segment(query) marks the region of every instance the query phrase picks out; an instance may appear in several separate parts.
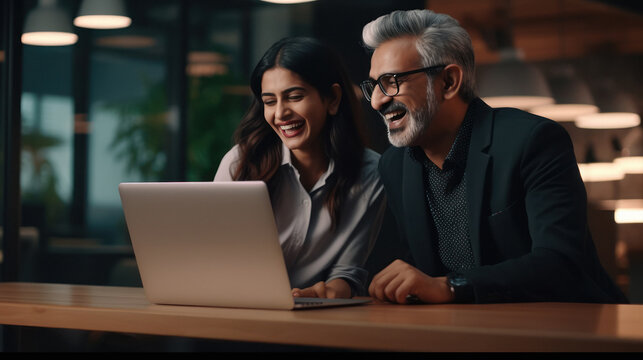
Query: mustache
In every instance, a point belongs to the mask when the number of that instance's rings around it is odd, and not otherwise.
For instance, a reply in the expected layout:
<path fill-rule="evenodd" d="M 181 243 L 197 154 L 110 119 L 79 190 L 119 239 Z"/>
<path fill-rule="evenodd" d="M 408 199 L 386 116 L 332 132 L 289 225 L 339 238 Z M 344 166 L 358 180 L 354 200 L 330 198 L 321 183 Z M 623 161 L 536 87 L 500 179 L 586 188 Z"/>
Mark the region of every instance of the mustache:
<path fill-rule="evenodd" d="M 383 117 L 381 118 L 385 118 L 385 114 L 388 113 L 398 111 L 403 111 L 408 112 L 408 108 L 403 104 L 398 102 L 393 101 L 385 105 L 377 112 Z"/>

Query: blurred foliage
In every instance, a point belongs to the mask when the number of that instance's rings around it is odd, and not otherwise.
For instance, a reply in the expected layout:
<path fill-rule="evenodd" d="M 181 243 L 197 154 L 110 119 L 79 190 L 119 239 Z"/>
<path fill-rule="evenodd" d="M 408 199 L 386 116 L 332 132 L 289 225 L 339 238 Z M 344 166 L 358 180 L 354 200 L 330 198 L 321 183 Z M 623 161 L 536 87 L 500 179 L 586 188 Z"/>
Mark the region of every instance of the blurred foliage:
<path fill-rule="evenodd" d="M 44 203 L 46 210 L 47 223 L 53 223 L 61 217 L 64 213 L 65 205 L 57 190 L 58 179 L 52 164 L 46 155 L 48 150 L 61 145 L 63 141 L 56 137 L 44 134 L 38 129 L 23 129 L 21 141 L 22 153 L 22 161 L 29 161 L 32 169 L 32 176 L 26 188 L 22 190 L 22 201 L 28 203 Z"/>
<path fill-rule="evenodd" d="M 187 140 L 187 181 L 208 181 L 212 180 L 221 159 L 233 144 L 232 136 L 234 131 L 245 112 L 249 102 L 249 88 L 231 75 L 216 75 L 208 77 L 189 78 Z M 152 181 L 164 178 L 167 165 L 168 142 L 171 136 L 169 124 L 168 102 L 166 84 L 162 82 L 152 84 L 148 82 L 148 96 L 133 102 L 106 105 L 118 112 L 120 117 L 116 132 L 110 146 L 115 152 L 117 159 L 125 162 L 127 172 L 140 174 L 143 180 Z"/>
<path fill-rule="evenodd" d="M 227 74 L 207 77 L 194 77 L 189 79 L 188 122 L 187 181 L 211 181 L 214 177 L 220 161 L 225 154 L 233 146 L 233 133 L 247 109 L 250 97 L 250 91 L 249 86 L 233 75 Z"/>
<path fill-rule="evenodd" d="M 162 179 L 166 169 L 167 161 L 167 143 L 169 135 L 169 120 L 167 91 L 165 82 L 152 83 L 144 78 L 142 82 L 146 85 L 148 96 L 128 103 L 107 104 L 106 108 L 116 110 L 120 116 L 110 147 L 114 150 L 116 159 L 124 161 L 126 172 L 140 174 L 144 181 L 150 181 Z"/>

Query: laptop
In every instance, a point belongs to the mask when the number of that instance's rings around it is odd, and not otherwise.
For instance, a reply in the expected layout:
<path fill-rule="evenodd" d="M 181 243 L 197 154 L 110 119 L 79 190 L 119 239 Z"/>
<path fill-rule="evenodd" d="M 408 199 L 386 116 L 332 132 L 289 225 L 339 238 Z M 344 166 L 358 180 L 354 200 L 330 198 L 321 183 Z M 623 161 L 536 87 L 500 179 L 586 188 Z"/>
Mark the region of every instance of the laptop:
<path fill-rule="evenodd" d="M 151 303 L 160 304 L 268 309 L 297 309 L 361 304 L 368 303 L 370 299 L 341 299 L 297 298 L 293 297 L 266 184 L 261 181 L 240 181 L 236 182 L 134 182 L 118 184 L 123 209 L 143 287 L 147 298 Z"/>

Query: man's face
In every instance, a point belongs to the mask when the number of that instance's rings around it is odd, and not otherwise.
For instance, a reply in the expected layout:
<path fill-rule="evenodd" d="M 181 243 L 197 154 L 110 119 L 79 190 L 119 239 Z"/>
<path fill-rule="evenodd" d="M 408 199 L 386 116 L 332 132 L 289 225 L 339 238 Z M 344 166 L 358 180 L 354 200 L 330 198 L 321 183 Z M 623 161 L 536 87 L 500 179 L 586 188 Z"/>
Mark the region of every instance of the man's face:
<path fill-rule="evenodd" d="M 417 73 L 398 79 L 399 91 L 397 95 L 392 97 L 383 94 L 380 88 L 376 86 L 371 98 L 371 106 L 381 114 L 387 127 L 389 140 L 392 145 L 399 147 L 417 145 L 420 136 L 424 134 L 437 110 L 438 103 L 429 77 L 424 73 Z M 383 73 L 399 73 L 424 67 L 421 58 L 416 49 L 416 37 L 402 37 L 385 42 L 376 49 L 371 59 L 371 66 L 369 77 L 377 80 Z"/>

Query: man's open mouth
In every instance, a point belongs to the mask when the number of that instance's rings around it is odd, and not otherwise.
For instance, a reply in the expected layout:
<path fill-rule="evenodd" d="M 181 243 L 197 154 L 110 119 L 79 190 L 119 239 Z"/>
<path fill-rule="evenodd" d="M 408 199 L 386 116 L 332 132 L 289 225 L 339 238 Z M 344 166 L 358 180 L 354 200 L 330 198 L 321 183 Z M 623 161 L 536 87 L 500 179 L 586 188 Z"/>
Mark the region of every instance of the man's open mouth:
<path fill-rule="evenodd" d="M 387 121 L 395 121 L 400 119 L 403 118 L 406 113 L 406 111 L 401 109 L 399 110 L 393 111 L 385 114 L 384 117 Z"/>

